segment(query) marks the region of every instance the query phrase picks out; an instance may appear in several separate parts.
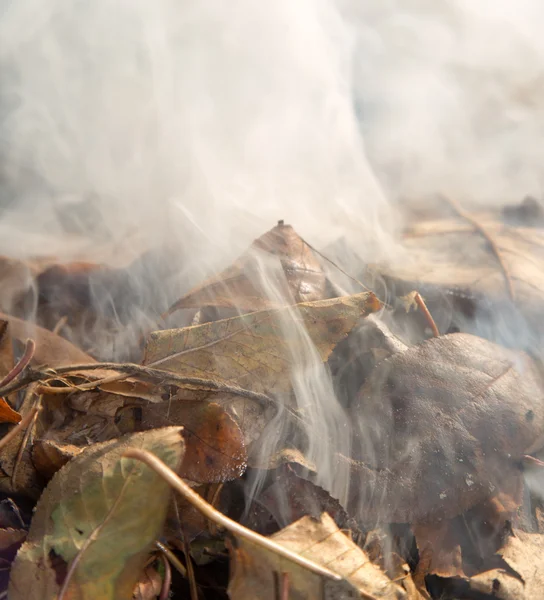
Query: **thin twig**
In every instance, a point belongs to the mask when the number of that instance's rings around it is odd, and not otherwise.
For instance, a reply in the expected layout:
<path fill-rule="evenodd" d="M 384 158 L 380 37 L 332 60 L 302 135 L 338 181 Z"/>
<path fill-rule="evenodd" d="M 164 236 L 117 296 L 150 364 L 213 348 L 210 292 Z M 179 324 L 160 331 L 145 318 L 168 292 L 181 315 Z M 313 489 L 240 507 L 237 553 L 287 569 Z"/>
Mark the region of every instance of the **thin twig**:
<path fill-rule="evenodd" d="M 530 464 L 540 467 L 544 467 L 544 461 L 541 460 L 535 457 L 528 455 L 523 455 L 523 460 Z"/>
<path fill-rule="evenodd" d="M 0 382 L 0 388 L 4 387 L 14 380 L 25 368 L 30 362 L 33 358 L 36 346 L 34 341 L 31 339 L 27 339 L 24 352 L 20 359 L 17 363 Z"/>
<path fill-rule="evenodd" d="M 431 314 L 426 305 L 422 296 L 417 291 L 414 295 L 414 300 L 419 308 L 423 314 L 428 324 L 432 331 L 434 337 L 440 337 L 440 333 L 436 324 Z"/>
<path fill-rule="evenodd" d="M 189 584 L 190 594 L 191 600 L 198 600 L 198 588 L 195 575 L 194 568 L 190 554 L 190 549 L 189 544 L 187 540 L 187 536 L 183 532 L 183 549 L 185 556 L 187 568 L 187 573 Z"/>
<path fill-rule="evenodd" d="M 174 553 L 166 546 L 160 542 L 156 540 L 155 544 L 158 549 L 167 557 L 169 561 L 176 569 L 182 576 L 183 578 L 187 579 L 187 571 L 185 567 Z"/>
<path fill-rule="evenodd" d="M 24 435 L 20 445 L 14 465 L 11 477 L 11 483 L 12 489 L 15 489 L 15 483 L 18 470 L 20 464 L 22 460 L 23 454 L 33 430 L 36 423 L 38 417 L 38 413 L 41 407 L 42 396 L 40 394 L 34 405 L 34 408 L 37 409 Z M 34 393 L 31 389 L 30 394 Z"/>
<path fill-rule="evenodd" d="M 33 420 L 41 408 L 34 407 L 23 417 L 21 421 L 2 438 L 0 440 L 0 449 L 4 448 L 7 444 L 13 440 L 21 431 L 25 430 Z"/>
<path fill-rule="evenodd" d="M 222 481 L 221 483 L 215 484 L 215 488 L 210 499 L 210 504 L 215 508 L 220 496 L 221 492 L 223 488 L 224 484 Z M 218 532 L 217 527 L 214 521 L 209 520 L 208 527 L 209 532 L 211 536 L 216 536 Z"/>
<path fill-rule="evenodd" d="M 165 553 L 161 551 L 160 556 L 165 570 L 164 579 L 163 578 L 160 594 L 158 600 L 168 600 L 170 594 L 170 590 L 172 582 L 172 573 L 170 563 L 167 558 Z"/>
<path fill-rule="evenodd" d="M 268 538 L 244 527 L 215 509 L 185 483 L 179 476 L 152 453 L 134 448 L 129 448 L 124 454 L 124 456 L 142 461 L 155 471 L 174 489 L 178 492 L 204 516 L 226 529 L 236 536 L 297 564 L 317 574 L 337 581 L 342 580 L 340 576 L 326 568 L 303 557 Z"/>
<path fill-rule="evenodd" d="M 458 202 L 452 198 L 447 196 L 442 196 L 452 207 L 460 217 L 464 219 L 472 225 L 485 239 L 488 243 L 502 271 L 508 293 L 509 296 L 512 302 L 515 302 L 515 291 L 513 286 L 512 279 L 509 269 L 497 244 L 494 238 L 490 232 L 475 218 L 462 208 Z"/>
<path fill-rule="evenodd" d="M 0 397 L 18 390 L 35 381 L 55 380 L 57 374 L 64 374 L 79 371 L 90 371 L 104 369 L 117 370 L 129 376 L 137 376 L 155 381 L 167 382 L 184 385 L 191 385 L 209 391 L 218 391 L 233 394 L 255 400 L 265 405 L 274 404 L 273 399 L 267 395 L 217 381 L 203 378 L 181 376 L 171 372 L 131 363 L 87 363 L 58 367 L 47 371 L 31 370 L 20 380 L 0 389 Z M 62 393 L 58 387 L 51 386 L 51 393 Z M 83 386 L 73 386 L 77 389 Z"/>
<path fill-rule="evenodd" d="M 360 286 L 366 291 L 373 292 L 370 288 L 354 277 L 349 274 L 333 261 L 310 244 L 304 239 L 300 238 L 305 245 L 334 267 L 349 279 L 356 283 Z"/>
<path fill-rule="evenodd" d="M 289 600 L 290 582 L 289 578 L 289 574 L 288 572 L 285 572 L 281 573 L 281 587 L 280 596 L 281 600 Z"/>
<path fill-rule="evenodd" d="M 52 331 L 53 334 L 58 335 L 59 335 L 60 330 L 65 326 L 69 318 L 65 315 L 64 314 L 57 322 Z"/>

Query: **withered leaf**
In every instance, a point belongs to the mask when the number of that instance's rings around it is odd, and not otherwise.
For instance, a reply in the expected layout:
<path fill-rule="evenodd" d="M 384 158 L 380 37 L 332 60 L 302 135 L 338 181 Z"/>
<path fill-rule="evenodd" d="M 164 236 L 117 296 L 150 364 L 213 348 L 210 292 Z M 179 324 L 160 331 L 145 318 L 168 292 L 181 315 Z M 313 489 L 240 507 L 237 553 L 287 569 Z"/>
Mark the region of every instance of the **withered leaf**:
<path fill-rule="evenodd" d="M 0 594 L 6 594 L 8 586 L 10 568 L 20 547 L 23 543 L 27 535 L 27 531 L 20 529 L 0 529 Z"/>
<path fill-rule="evenodd" d="M 9 441 L 4 445 L 0 454 L 0 491 L 10 494 L 22 494 L 31 498 L 37 499 L 43 490 L 43 483 L 31 460 L 31 447 L 26 435 L 29 428 L 33 431 L 38 424 L 33 419 L 27 428 L 22 429 Z M 20 409 L 21 416 L 26 416 L 33 410 L 36 401 L 34 394 L 26 394 Z"/>
<path fill-rule="evenodd" d="M 503 567 L 483 572 L 470 579 L 470 589 L 479 592 L 488 594 L 490 598 L 498 598 L 502 600 L 541 600 L 544 587 L 544 536 L 540 534 L 533 534 L 515 530 L 513 535 L 508 539 L 505 545 L 498 553 L 504 562 Z"/>
<path fill-rule="evenodd" d="M 359 462 L 353 466 L 355 481 L 350 505 L 363 517 L 370 520 L 381 517 L 397 523 L 451 517 L 503 491 L 511 492 L 521 475 L 520 462 L 524 454 L 542 444 L 541 435 L 544 423 L 542 382 L 535 364 L 527 355 L 502 348 L 486 340 L 467 334 L 452 334 L 430 340 L 390 357 L 379 364 L 365 384 L 351 411 L 354 427 L 354 458 Z"/>
<path fill-rule="evenodd" d="M 33 364 L 40 365 L 46 365 L 50 367 L 57 367 L 72 364 L 91 363 L 96 361 L 93 358 L 65 339 L 43 328 L 17 318 L 10 315 L 0 314 L 0 319 L 7 321 L 9 324 L 9 331 L 12 337 L 24 343 L 26 339 L 31 338 L 35 341 L 36 347 L 33 359 Z"/>
<path fill-rule="evenodd" d="M 302 567 L 259 547 L 244 539 L 237 538 L 237 546 L 233 551 L 233 572 L 228 590 L 230 597 L 242 600 L 250 599 L 272 600 L 280 596 L 282 586 L 288 585 L 290 594 L 294 597 L 308 600 L 323 597 L 338 598 L 407 599 L 406 592 L 398 585 L 392 582 L 378 567 L 371 563 L 367 555 L 338 528 L 331 517 L 324 512 L 317 521 L 309 517 L 304 517 L 274 535 L 271 539 L 302 557 L 342 577 L 340 581 L 328 581 L 323 576 Z"/>
<path fill-rule="evenodd" d="M 172 468 L 177 469 L 183 452 L 183 444 L 179 428 L 165 428 L 130 435 L 117 440 L 94 445 L 76 457 L 56 473 L 38 502 L 27 540 L 17 555 L 11 574 L 9 596 L 15 600 L 55 599 L 66 585 L 66 598 L 77 600 L 104 598 L 130 598 L 141 574 L 153 542 L 159 534 L 165 519 L 169 496 L 167 484 L 152 470 L 138 462 L 122 456 L 129 447 L 150 449 Z"/>
<path fill-rule="evenodd" d="M 132 597 L 133 600 L 156 600 L 161 592 L 162 586 L 162 580 L 160 575 L 154 567 L 149 566 L 144 571 L 141 576 L 140 580 L 137 584 Z"/>
<path fill-rule="evenodd" d="M 247 455 L 241 431 L 234 419 L 217 404 L 204 401 L 175 401 L 144 405 L 135 409 L 138 419 L 132 421 L 126 418 L 131 413 L 127 410 L 122 411 L 118 425 L 121 431 L 147 430 L 167 426 L 183 426 L 183 436 L 185 444 L 185 454 L 178 473 L 185 478 L 197 483 L 216 483 L 238 478 L 244 473 L 247 463 Z"/>
<path fill-rule="evenodd" d="M 253 242 L 249 249 L 224 271 L 208 280 L 192 290 L 172 306 L 169 312 L 184 308 L 199 308 L 205 306 L 232 308 L 244 312 L 257 311 L 289 304 L 319 300 L 325 297 L 326 280 L 322 267 L 312 250 L 299 236 L 292 227 L 280 221 L 278 225 Z M 279 294 L 282 299 L 272 298 L 267 287 L 271 274 L 274 278 L 275 294 Z"/>
<path fill-rule="evenodd" d="M 326 361 L 336 343 L 346 335 L 363 316 L 380 309 L 380 303 L 372 293 L 362 293 L 351 296 L 298 304 L 297 306 L 256 312 L 246 315 L 186 328 L 153 332 L 147 342 L 144 364 L 153 364 L 161 369 L 172 371 L 181 375 L 197 377 L 210 377 L 254 391 L 262 392 L 287 393 L 291 387 L 289 375 L 293 362 L 293 356 L 301 357 L 306 350 L 308 343 L 305 335 L 301 335 L 299 327 L 303 326 L 312 340 L 321 360 Z"/>
<path fill-rule="evenodd" d="M 13 346 L 9 329 L 9 325 L 8 321 L 0 319 L 0 378 L 5 377 L 15 364 L 13 353 Z"/>
<path fill-rule="evenodd" d="M 55 473 L 73 458 L 82 452 L 83 448 L 69 444 L 65 444 L 58 442 L 53 439 L 40 439 L 33 442 L 31 455 L 33 465 L 40 475 L 47 481 L 51 479 Z"/>
<path fill-rule="evenodd" d="M 475 216 L 493 241 L 494 249 L 486 237 L 468 221 L 458 218 L 419 222 L 409 229 L 403 241 L 405 252 L 403 259 L 379 268 L 380 272 L 388 279 L 400 283 L 404 294 L 417 286 L 424 289 L 451 290 L 466 293 L 475 298 L 488 300 L 495 306 L 504 303 L 510 304 L 512 294 L 516 307 L 535 325 L 540 324 L 544 297 L 544 230 L 528 226 L 522 227 L 508 226 L 489 213 Z"/>

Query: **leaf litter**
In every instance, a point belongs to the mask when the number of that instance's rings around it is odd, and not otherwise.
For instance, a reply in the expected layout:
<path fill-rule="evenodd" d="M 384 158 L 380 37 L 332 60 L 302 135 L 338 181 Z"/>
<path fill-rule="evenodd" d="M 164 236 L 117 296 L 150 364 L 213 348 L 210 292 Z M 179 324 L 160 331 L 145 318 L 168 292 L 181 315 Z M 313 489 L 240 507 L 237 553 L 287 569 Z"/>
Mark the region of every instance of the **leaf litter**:
<path fill-rule="evenodd" d="M 451 200 L 446 218 L 419 220 L 403 237 L 409 260 L 371 267 L 388 284 L 387 306 L 367 291 L 340 297 L 321 260 L 336 266 L 282 222 L 259 238 L 232 266 L 208 279 L 166 308 L 150 293 L 143 304 L 133 298 L 131 277 L 162 263 L 151 251 L 124 268 L 78 263 L 61 265 L 50 259 L 6 266 L 7 298 L 19 298 L 15 315 L 2 315 L 0 333 L 0 493 L 6 516 L 0 524 L 1 593 L 13 598 L 224 598 L 445 598 L 537 598 L 542 587 L 540 566 L 542 505 L 529 481 L 541 481 L 544 435 L 543 379 L 539 359 L 510 340 L 506 349 L 493 328 L 478 329 L 483 312 L 512 316 L 511 328 L 523 322 L 539 336 L 542 231 L 525 217 L 532 206 L 506 207 L 502 215 L 472 214 Z M 340 501 L 320 485 L 320 466 L 305 456 L 306 414 L 296 402 L 293 382 L 301 355 L 310 348 L 325 369 L 345 416 L 344 430 L 351 441 L 349 453 L 329 457 L 349 478 L 348 494 Z M 88 292 L 94 284 L 112 289 L 122 317 L 115 320 L 95 306 Z M 276 447 L 262 454 L 263 439 L 283 410 L 291 423 Z M 37 320 L 48 330 L 27 321 L 25 298 L 34 278 L 41 294 Z M 118 354 L 135 362 L 105 361 L 118 337 L 129 345 Z M 181 314 L 182 327 L 160 330 L 160 313 L 170 321 Z M 133 307 L 158 324 L 154 331 L 144 331 Z"/>

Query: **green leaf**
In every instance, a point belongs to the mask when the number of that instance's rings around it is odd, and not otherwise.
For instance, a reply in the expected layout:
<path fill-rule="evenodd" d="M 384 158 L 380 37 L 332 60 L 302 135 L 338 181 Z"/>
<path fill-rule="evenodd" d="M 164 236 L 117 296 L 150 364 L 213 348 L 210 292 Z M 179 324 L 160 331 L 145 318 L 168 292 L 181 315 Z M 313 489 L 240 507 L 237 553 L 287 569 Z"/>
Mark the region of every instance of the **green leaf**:
<path fill-rule="evenodd" d="M 12 570 L 8 597 L 13 600 L 71 600 L 130 599 L 154 540 L 159 536 L 165 519 L 170 493 L 167 485 L 153 470 L 139 462 L 122 456 L 129 447 L 144 449 L 154 453 L 173 469 L 178 469 L 184 450 L 180 427 L 169 427 L 134 434 L 93 446 L 73 459 L 54 476 L 37 505 L 27 540 L 18 553 Z"/>

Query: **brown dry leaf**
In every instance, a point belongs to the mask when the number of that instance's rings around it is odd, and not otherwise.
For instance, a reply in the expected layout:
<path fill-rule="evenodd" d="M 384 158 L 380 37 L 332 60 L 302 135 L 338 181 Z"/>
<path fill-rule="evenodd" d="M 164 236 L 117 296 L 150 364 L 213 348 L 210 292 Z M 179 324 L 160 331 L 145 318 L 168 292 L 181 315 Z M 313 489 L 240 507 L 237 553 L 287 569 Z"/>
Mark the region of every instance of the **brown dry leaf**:
<path fill-rule="evenodd" d="M 497 598 L 503 600 L 542 600 L 544 587 L 544 536 L 540 534 L 533 534 L 515 530 L 513 535 L 508 539 L 505 545 L 498 553 L 504 562 L 503 567 L 484 572 L 475 576 L 470 579 L 470 589 L 482 593 L 488 594 L 489 598 Z"/>
<path fill-rule="evenodd" d="M 14 600 L 56 600 L 64 589 L 64 599 L 77 600 L 95 600 L 99 598 L 130 598 L 144 568 L 153 544 L 163 526 L 169 499 L 168 486 L 154 471 L 138 462 L 123 457 L 129 447 L 150 449 L 174 469 L 178 468 L 183 452 L 183 442 L 180 434 L 181 428 L 165 428 L 125 436 L 121 439 L 94 445 L 73 459 L 54 476 L 37 504 L 27 540 L 18 553 L 10 576 L 9 597 Z"/>
<path fill-rule="evenodd" d="M 30 338 L 34 340 L 36 344 L 36 348 L 32 362 L 35 365 L 46 365 L 49 367 L 56 367 L 73 364 L 90 363 L 97 362 L 87 354 L 63 338 L 49 331 L 38 326 L 9 315 L 0 314 L 0 319 L 7 321 L 9 324 L 9 330 L 11 337 L 23 343 Z"/>
<path fill-rule="evenodd" d="M 34 442 L 31 453 L 32 463 L 39 474 L 43 477 L 45 481 L 49 481 L 57 471 L 73 458 L 83 451 L 83 448 L 69 444 L 63 444 L 52 439 L 39 439 Z"/>
<path fill-rule="evenodd" d="M 0 378 L 5 377 L 15 364 L 13 352 L 13 346 L 9 329 L 9 322 L 0 318 Z"/>
<path fill-rule="evenodd" d="M 26 530 L 16 529 L 0 529 L 0 597 L 6 597 L 1 594 L 7 594 L 7 590 L 8 586 L 10 569 L 12 564 L 19 549 L 25 540 L 27 535 Z"/>
<path fill-rule="evenodd" d="M 246 315 L 186 328 L 154 332 L 148 337 L 144 364 L 154 363 L 159 368 L 185 376 L 212 378 L 258 392 L 282 394 L 289 393 L 291 386 L 289 377 L 294 355 L 300 357 L 307 348 L 305 336 L 300 334 L 299 326 L 303 326 L 310 336 L 321 359 L 326 361 L 336 343 L 346 335 L 361 318 L 380 308 L 380 303 L 373 293 L 362 293 L 351 296 L 298 304 L 297 306 L 257 312 Z"/>
<path fill-rule="evenodd" d="M 4 335 L 9 336 L 9 340 L 2 341 L 2 348 L 4 343 L 10 346 L 15 341 L 23 347 L 27 339 L 33 339 L 36 345 L 31 365 L 38 367 L 54 368 L 80 364 L 88 364 L 97 363 L 95 359 L 62 337 L 33 323 L 27 322 L 12 316 L 0 313 L 0 323 L 7 322 L 8 326 L 7 333 L 4 329 Z M 129 378 L 124 378 L 120 381 L 106 383 L 100 388 L 116 394 L 147 399 L 155 397 L 150 385 Z M 119 374 L 115 371 L 104 369 L 96 369 L 87 371 L 74 371 L 65 376 L 68 381 L 96 381 Z"/>
<path fill-rule="evenodd" d="M 417 543 L 419 554 L 419 560 L 415 580 L 419 587 L 424 588 L 424 578 L 429 574 L 434 574 L 443 577 L 461 577 L 465 575 L 463 569 L 461 547 L 458 540 L 455 529 L 456 524 L 451 520 L 446 519 L 432 523 L 415 525 L 413 528 Z"/>
<path fill-rule="evenodd" d="M 243 539 L 237 538 L 237 547 L 232 549 L 233 571 L 228 590 L 230 597 L 241 600 L 274 600 L 281 596 L 282 584 L 289 586 L 289 596 L 308 600 L 321 597 L 332 598 L 407 599 L 407 594 L 400 586 L 394 583 L 375 565 L 371 563 L 367 555 L 340 530 L 329 515 L 324 512 L 319 520 L 304 517 L 271 537 L 273 541 L 304 558 L 342 577 L 340 581 L 328 581 L 322 576 L 293 563 L 289 564 L 286 560 Z"/>
<path fill-rule="evenodd" d="M 37 419 L 35 423 L 30 423 L 29 427 L 20 431 L 15 437 L 5 444 L 0 453 L 0 491 L 9 495 L 20 494 L 35 499 L 39 497 L 43 489 L 43 482 L 33 465 L 31 458 L 31 438 L 28 434 L 36 430 L 38 423 Z M 36 401 L 35 394 L 27 393 L 20 408 L 20 412 L 23 417 L 29 413 L 35 405 Z"/>
<path fill-rule="evenodd" d="M 448 290 L 469 294 L 477 299 L 485 298 L 495 304 L 510 301 L 509 279 L 517 308 L 536 325 L 540 324 L 544 297 L 544 230 L 531 227 L 513 227 L 505 224 L 492 215 L 482 214 L 475 217 L 492 239 L 500 255 L 499 259 L 485 236 L 466 220 L 459 218 L 420 222 L 413 226 L 405 236 L 403 243 L 405 250 L 404 259 L 378 269 L 388 279 L 401 284 L 399 293 L 405 293 L 417 286 L 427 289 Z"/>
<path fill-rule="evenodd" d="M 521 477 L 520 463 L 523 455 L 538 449 L 543 444 L 544 408 L 541 401 L 542 383 L 537 367 L 527 355 L 502 348 L 486 340 L 466 334 L 452 334 L 430 340 L 390 357 L 379 364 L 363 387 L 351 413 L 354 424 L 354 457 L 353 470 L 356 483 L 349 506 L 363 519 L 374 520 L 379 517 L 396 522 L 413 522 L 452 517 L 504 490 L 509 494 Z"/>
<path fill-rule="evenodd" d="M 145 569 L 133 593 L 132 600 L 155 600 L 160 594 L 162 587 L 162 578 L 155 568 L 151 566 Z"/>
<path fill-rule="evenodd" d="M 204 306 L 231 308 L 244 312 L 251 312 L 277 307 L 282 305 L 319 300 L 325 297 L 326 280 L 322 267 L 312 250 L 298 235 L 292 227 L 280 221 L 278 225 L 253 242 L 250 248 L 226 270 L 211 278 L 192 290 L 170 308 L 169 313 L 184 308 L 200 308 Z M 266 287 L 266 279 L 279 262 L 283 273 L 278 273 L 275 289 L 281 293 L 281 301 L 271 299 Z"/>
<path fill-rule="evenodd" d="M 247 465 L 247 454 L 240 428 L 233 418 L 217 404 L 204 401 L 192 401 L 185 400 L 151 404 L 121 411 L 117 424 L 121 432 L 138 431 L 176 425 L 183 425 L 183 436 L 185 443 L 185 455 L 178 473 L 183 477 L 197 483 L 216 483 L 239 478 L 244 472 Z"/>
<path fill-rule="evenodd" d="M 28 292 L 31 288 L 35 275 L 40 269 L 39 261 L 26 261 L 0 256 L 0 311 L 12 312 L 20 296 Z"/>

